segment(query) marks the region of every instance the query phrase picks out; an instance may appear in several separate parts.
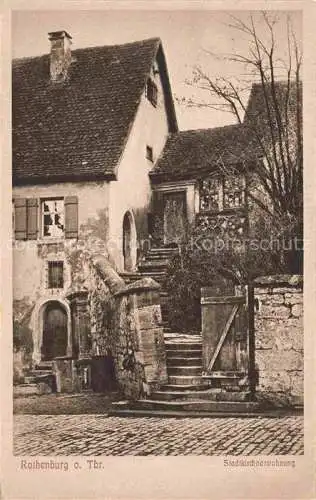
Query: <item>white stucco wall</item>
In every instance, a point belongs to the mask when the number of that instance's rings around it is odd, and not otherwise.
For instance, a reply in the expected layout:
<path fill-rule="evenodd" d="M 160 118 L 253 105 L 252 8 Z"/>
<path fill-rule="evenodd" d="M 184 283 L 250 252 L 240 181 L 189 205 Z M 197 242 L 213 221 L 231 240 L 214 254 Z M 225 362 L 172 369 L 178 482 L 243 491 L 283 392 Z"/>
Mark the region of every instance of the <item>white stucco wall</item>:
<path fill-rule="evenodd" d="M 168 132 L 168 125 L 165 104 L 160 75 L 152 72 L 151 76 L 158 88 L 158 102 L 155 108 L 147 98 L 144 91 L 128 140 L 127 144 L 118 169 L 118 181 L 111 182 L 110 189 L 109 221 L 110 235 L 109 245 L 112 250 L 112 254 L 119 270 L 123 270 L 124 265 L 122 249 L 123 241 L 123 219 L 125 212 L 129 210 L 134 214 L 136 225 L 138 245 L 142 244 L 141 240 L 147 238 L 147 216 L 150 200 L 150 183 L 148 174 L 155 164 L 146 158 L 146 146 L 150 146 L 153 150 L 153 158 L 155 163 L 164 146 Z"/>
<path fill-rule="evenodd" d="M 88 252 L 97 251 L 106 245 L 108 228 L 109 183 L 105 182 L 82 182 L 78 183 L 70 183 L 50 184 L 43 186 L 32 186 L 14 187 L 13 192 L 13 199 L 20 198 L 35 198 L 42 199 L 54 197 L 78 196 L 78 218 L 79 236 L 78 240 L 55 240 L 41 238 L 40 231 L 38 240 L 20 241 L 13 241 L 13 295 L 15 300 L 26 300 L 31 303 L 36 299 L 51 294 L 51 290 L 45 290 L 44 281 L 44 260 L 48 258 L 66 259 L 69 263 L 65 267 L 65 288 L 71 285 L 71 258 L 78 250 Z M 40 208 L 39 211 L 39 229 L 41 221 Z M 63 293 L 62 289 L 53 293 Z"/>

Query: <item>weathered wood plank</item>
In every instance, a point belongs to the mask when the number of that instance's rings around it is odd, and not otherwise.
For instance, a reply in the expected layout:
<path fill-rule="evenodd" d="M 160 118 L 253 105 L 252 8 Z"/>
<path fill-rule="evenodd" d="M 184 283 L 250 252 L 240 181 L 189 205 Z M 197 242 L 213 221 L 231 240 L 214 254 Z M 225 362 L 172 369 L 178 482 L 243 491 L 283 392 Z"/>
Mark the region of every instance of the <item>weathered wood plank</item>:
<path fill-rule="evenodd" d="M 237 313 L 239 306 L 240 305 L 235 305 L 232 310 L 232 311 L 224 328 L 222 332 L 218 343 L 210 362 L 207 371 L 211 371 L 213 367 L 222 347 L 224 342 L 231 327 L 234 319 Z"/>
<path fill-rule="evenodd" d="M 202 305 L 213 304 L 244 304 L 245 302 L 245 297 L 243 296 L 223 296 L 221 297 L 201 297 L 201 303 Z"/>

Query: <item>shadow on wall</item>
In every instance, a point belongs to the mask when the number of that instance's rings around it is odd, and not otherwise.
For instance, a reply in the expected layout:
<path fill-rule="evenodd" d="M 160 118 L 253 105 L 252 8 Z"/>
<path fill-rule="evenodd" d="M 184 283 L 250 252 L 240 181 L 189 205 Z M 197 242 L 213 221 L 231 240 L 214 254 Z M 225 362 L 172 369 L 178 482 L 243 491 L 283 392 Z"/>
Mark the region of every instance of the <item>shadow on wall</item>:
<path fill-rule="evenodd" d="M 13 382 L 16 383 L 23 381 L 25 373 L 26 373 L 31 369 L 32 361 L 33 344 L 32 331 L 29 327 L 29 323 L 33 309 L 33 307 L 25 300 L 15 300 L 13 304 L 13 368 Z"/>

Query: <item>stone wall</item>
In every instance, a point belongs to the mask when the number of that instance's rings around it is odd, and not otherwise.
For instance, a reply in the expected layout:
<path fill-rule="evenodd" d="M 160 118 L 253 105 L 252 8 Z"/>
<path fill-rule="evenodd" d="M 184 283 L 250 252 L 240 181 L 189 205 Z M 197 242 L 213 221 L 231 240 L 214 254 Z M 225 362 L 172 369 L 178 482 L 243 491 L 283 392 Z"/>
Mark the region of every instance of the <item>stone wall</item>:
<path fill-rule="evenodd" d="M 149 395 L 152 387 L 167 382 L 166 359 L 160 308 L 159 285 L 150 278 L 146 278 L 126 286 L 124 282 L 108 265 L 105 260 L 101 257 L 94 260 L 94 269 L 90 297 L 91 336 L 92 342 L 92 356 L 102 356 L 109 355 L 113 356 L 115 375 L 120 390 L 126 398 L 136 399 L 145 395 Z"/>
<path fill-rule="evenodd" d="M 304 386 L 303 388 L 304 365 L 303 349 L 304 345 L 303 330 L 303 280 L 301 276 L 274 276 L 259 278 L 255 281 L 255 322 L 256 364 L 259 371 L 259 382 L 257 390 L 258 398 L 272 402 L 278 405 L 292 405 L 303 404 Z"/>

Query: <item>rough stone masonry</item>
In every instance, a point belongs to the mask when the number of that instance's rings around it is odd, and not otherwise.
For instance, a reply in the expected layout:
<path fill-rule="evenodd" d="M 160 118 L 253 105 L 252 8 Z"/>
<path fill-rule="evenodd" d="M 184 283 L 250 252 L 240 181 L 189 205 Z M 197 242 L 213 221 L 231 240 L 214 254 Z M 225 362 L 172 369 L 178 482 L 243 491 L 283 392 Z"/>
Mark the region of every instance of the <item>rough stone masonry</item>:
<path fill-rule="evenodd" d="M 256 362 L 259 373 L 258 398 L 282 405 L 303 405 L 304 385 L 304 364 L 303 307 L 303 280 L 302 276 L 279 275 L 260 278 L 256 279 L 255 286 L 256 310 L 255 316 Z"/>

